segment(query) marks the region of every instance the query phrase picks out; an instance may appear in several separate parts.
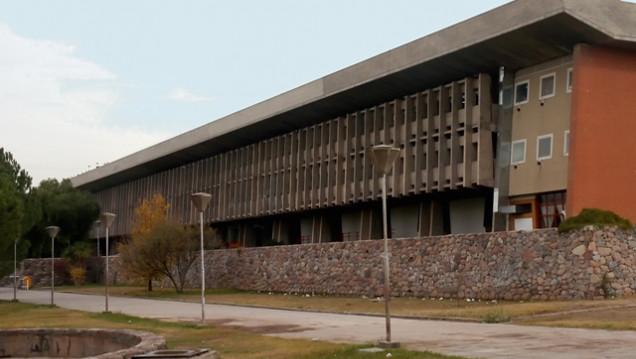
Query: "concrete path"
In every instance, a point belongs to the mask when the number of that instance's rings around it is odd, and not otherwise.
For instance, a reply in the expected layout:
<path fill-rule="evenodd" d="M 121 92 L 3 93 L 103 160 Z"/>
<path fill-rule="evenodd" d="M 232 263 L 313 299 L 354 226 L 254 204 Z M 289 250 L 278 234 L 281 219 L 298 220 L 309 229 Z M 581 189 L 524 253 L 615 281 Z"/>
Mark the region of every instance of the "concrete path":
<path fill-rule="evenodd" d="M 558 359 L 613 358 L 636 358 L 636 332 L 532 327 L 502 324 L 465 323 L 393 318 L 391 322 L 393 340 L 412 350 L 428 350 L 449 355 L 457 355 L 471 358 L 510 359 L 529 359 L 544 358 Z M 205 309 L 207 322 L 217 325 L 240 327 L 262 334 L 290 338 L 300 338 L 349 343 L 374 343 L 383 339 L 385 328 L 384 317 L 305 312 L 207 304 Z M 174 321 L 184 321 L 197 322 L 201 317 L 201 303 L 141 299 L 109 296 L 109 311 L 143 317 Z M 101 296 L 74 294 L 55 292 L 55 304 L 61 307 L 90 312 L 102 312 L 105 308 L 105 298 Z M 50 291 L 20 290 L 17 295 L 18 301 L 50 305 Z M 0 287 L 0 299 L 13 300 L 13 289 Z"/>

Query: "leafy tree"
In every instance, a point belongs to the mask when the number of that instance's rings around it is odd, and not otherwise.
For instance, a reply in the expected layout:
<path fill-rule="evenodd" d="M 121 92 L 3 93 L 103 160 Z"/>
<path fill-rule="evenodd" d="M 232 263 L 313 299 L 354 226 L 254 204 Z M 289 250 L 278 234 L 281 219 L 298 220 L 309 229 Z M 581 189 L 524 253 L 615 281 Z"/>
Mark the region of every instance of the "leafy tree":
<path fill-rule="evenodd" d="M 22 169 L 18 163 L 13 157 L 11 153 L 4 150 L 4 148 L 0 148 L 0 175 L 9 177 L 17 186 L 17 190 L 21 193 L 27 193 L 30 191 L 32 183 L 32 178 L 28 174 L 26 170 Z"/>
<path fill-rule="evenodd" d="M 130 279 L 137 278 L 145 280 L 147 284 L 147 290 L 152 292 L 152 281 L 160 278 L 161 274 L 155 267 L 147 264 L 143 258 L 143 253 L 139 253 L 145 244 L 147 234 L 155 227 L 165 222 L 167 213 L 169 206 L 162 195 L 156 193 L 151 199 L 143 201 L 141 205 L 135 209 L 135 217 L 133 222 L 132 237 L 130 241 L 126 243 L 121 243 L 118 248 L 120 256 L 120 263 L 126 275 Z"/>
<path fill-rule="evenodd" d="M 24 214 L 23 209 L 23 202 L 18 192 L 14 183 L 4 176 L 0 176 L 0 251 L 1 255 L 0 260 L 4 265 L 2 265 L 2 274 L 6 274 L 8 268 L 10 268 L 11 259 L 13 256 L 13 242 L 19 238 L 21 230 L 20 225 Z"/>
<path fill-rule="evenodd" d="M 200 235 L 198 227 L 187 226 L 166 220 L 165 215 L 169 207 L 162 195 L 155 195 L 152 199 L 144 201 L 141 206 L 136 209 L 132 238 L 128 243 L 120 244 L 119 249 L 119 262 L 128 278 L 142 278 L 148 282 L 147 290 L 152 291 L 152 280 L 157 280 L 165 277 L 169 279 L 177 292 L 182 292 L 187 281 L 186 274 L 199 257 L 199 251 Z M 220 248 L 220 241 L 212 230 L 208 229 L 204 233 L 206 248 Z"/>
<path fill-rule="evenodd" d="M 187 226 L 174 222 L 166 221 L 155 226 L 138 241 L 134 247 L 134 251 L 128 251 L 125 255 L 120 253 L 120 261 L 136 261 L 155 273 L 159 273 L 169 279 L 175 289 L 179 293 L 183 292 L 184 287 L 187 282 L 187 273 L 199 257 L 199 246 L 200 234 L 197 227 Z M 211 230 L 207 230 L 207 237 L 211 238 Z M 134 258 L 127 257 L 132 254 Z"/>
<path fill-rule="evenodd" d="M 33 200 L 31 189 L 32 179 L 13 157 L 11 153 L 4 150 L 4 148 L 0 148 L 0 274 L 5 274 L 9 272 L 12 267 L 13 251 L 14 241 L 21 239 L 23 233 L 35 223 L 39 218 L 39 211 Z M 25 257 L 29 246 L 29 241 L 22 240 L 18 242 L 18 254 L 20 258 Z"/>
<path fill-rule="evenodd" d="M 55 249 L 60 253 L 71 245 L 87 241 L 92 227 L 100 212 L 100 207 L 90 192 L 76 189 L 68 178 L 59 183 L 56 179 L 49 179 L 41 182 L 39 186 L 32 191 L 42 214 L 40 220 L 31 227 L 26 237 L 31 241 L 30 256 L 35 257 L 50 257 L 50 238 L 45 231 L 45 227 L 52 225 L 60 226 L 60 232 L 56 238 Z"/>
<path fill-rule="evenodd" d="M 160 194 L 154 194 L 150 200 L 144 200 L 140 206 L 135 209 L 135 216 L 133 224 L 132 234 L 133 236 L 143 235 L 149 232 L 152 228 L 166 220 L 166 214 L 170 207 L 167 203 L 164 197 Z"/>

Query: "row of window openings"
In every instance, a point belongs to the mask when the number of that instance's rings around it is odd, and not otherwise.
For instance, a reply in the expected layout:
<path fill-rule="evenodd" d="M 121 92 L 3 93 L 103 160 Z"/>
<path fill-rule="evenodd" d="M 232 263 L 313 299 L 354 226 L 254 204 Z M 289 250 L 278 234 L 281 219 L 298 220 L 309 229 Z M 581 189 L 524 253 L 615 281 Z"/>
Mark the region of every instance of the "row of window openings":
<path fill-rule="evenodd" d="M 553 148 L 553 136 L 552 134 L 537 136 L 537 145 L 536 160 L 539 161 L 546 160 L 552 158 Z M 524 163 L 526 160 L 526 138 L 521 140 L 513 141 L 511 148 L 511 164 L 514 165 Z M 569 131 L 565 131 L 564 136 L 564 147 L 563 152 L 564 156 L 568 156 L 569 152 Z"/>
<path fill-rule="evenodd" d="M 539 93 L 539 100 L 555 96 L 556 89 L 555 91 L 556 84 L 556 73 L 552 73 L 540 77 L 539 86 L 540 84 Z M 515 105 L 527 103 L 529 99 L 530 87 L 529 80 L 528 80 L 515 84 Z M 571 68 L 567 70 L 566 87 L 566 92 L 570 93 L 572 89 L 572 70 Z"/>

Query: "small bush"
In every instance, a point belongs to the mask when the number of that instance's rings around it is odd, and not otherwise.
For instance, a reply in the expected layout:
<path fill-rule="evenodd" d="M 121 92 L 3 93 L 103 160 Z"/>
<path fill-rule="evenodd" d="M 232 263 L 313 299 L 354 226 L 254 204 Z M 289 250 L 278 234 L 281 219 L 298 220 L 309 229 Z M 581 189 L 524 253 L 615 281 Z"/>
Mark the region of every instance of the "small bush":
<path fill-rule="evenodd" d="M 578 216 L 571 217 L 560 223 L 559 228 L 558 226 L 559 233 L 563 233 L 583 228 L 590 225 L 599 227 L 610 226 L 615 226 L 626 231 L 633 228 L 632 222 L 619 216 L 613 212 L 594 208 L 584 208 Z"/>
<path fill-rule="evenodd" d="M 76 286 L 80 286 L 84 284 L 85 284 L 86 278 L 86 270 L 82 267 L 73 267 L 70 272 L 71 278 L 73 282 Z"/>
<path fill-rule="evenodd" d="M 601 283 L 599 284 L 599 288 L 602 293 L 604 298 L 608 299 L 613 297 L 615 293 L 611 285 L 611 281 L 607 273 L 606 272 L 603 276 Z"/>
<path fill-rule="evenodd" d="M 483 318 L 484 323 L 488 323 L 490 324 L 495 323 L 499 323 L 508 322 L 512 319 L 511 315 L 510 315 L 506 313 L 502 310 L 497 310 L 485 314 Z"/>
<path fill-rule="evenodd" d="M 69 284 L 70 280 L 70 270 L 69 265 L 66 261 L 58 259 L 54 259 L 55 284 L 58 285 Z"/>

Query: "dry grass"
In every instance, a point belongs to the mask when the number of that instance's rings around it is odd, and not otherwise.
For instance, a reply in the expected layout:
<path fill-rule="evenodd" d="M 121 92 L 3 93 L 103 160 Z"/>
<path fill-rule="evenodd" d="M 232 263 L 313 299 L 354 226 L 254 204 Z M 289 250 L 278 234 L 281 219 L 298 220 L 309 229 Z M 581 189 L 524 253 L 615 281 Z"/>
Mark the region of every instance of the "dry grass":
<path fill-rule="evenodd" d="M 627 297 L 619 299 L 609 299 L 543 302 L 518 302 L 466 301 L 425 299 L 409 297 L 392 298 L 391 305 L 392 315 L 397 316 L 428 318 L 458 318 L 467 320 L 488 321 L 492 318 L 505 320 L 509 319 L 518 324 L 624 329 L 632 330 L 636 328 L 636 297 Z M 374 298 L 342 296 L 329 296 L 298 294 L 262 293 L 227 291 L 208 291 L 206 295 L 206 301 L 212 303 L 233 304 L 277 308 L 285 308 L 310 311 L 320 311 L 348 313 L 384 314 L 384 303 Z M 169 288 L 161 288 L 149 293 L 140 287 L 120 286 L 111 288 L 110 293 L 116 295 L 200 301 L 200 292 L 193 290 L 180 294 Z M 103 293 L 103 287 L 67 287 L 60 290 Z M 634 315 L 623 315 L 633 311 Z"/>
<path fill-rule="evenodd" d="M 636 307 L 631 306 L 627 307 L 621 307 L 599 310 L 576 311 L 571 313 L 559 314 L 529 318 L 525 318 L 518 320 L 519 324 L 543 326 L 584 328 L 595 329 L 622 330 L 636 330 Z"/>
<path fill-rule="evenodd" d="M 358 359 L 356 358 L 374 359 L 385 358 L 386 353 L 358 353 L 359 346 L 354 346 L 316 341 L 274 338 L 238 330 L 211 326 L 201 327 L 191 324 L 165 322 L 128 316 L 114 313 L 108 314 L 98 314 L 75 311 L 55 307 L 0 301 L 0 328 L 27 328 L 34 327 L 131 329 L 152 332 L 165 337 L 169 348 L 211 348 L 218 351 L 223 359 L 252 359 L 275 358 L 279 359 L 306 358 L 332 358 L 336 357 Z M 410 359 L 443 359 L 462 358 L 444 356 L 426 352 L 415 352 L 404 350 L 397 350 L 392 352 L 395 357 Z"/>

